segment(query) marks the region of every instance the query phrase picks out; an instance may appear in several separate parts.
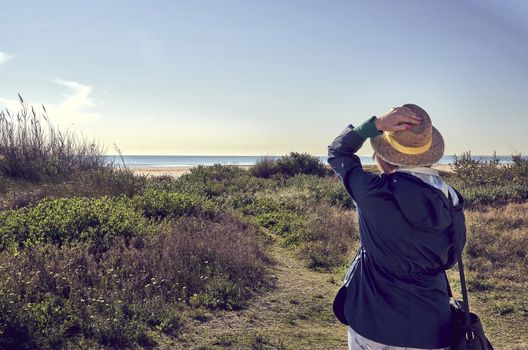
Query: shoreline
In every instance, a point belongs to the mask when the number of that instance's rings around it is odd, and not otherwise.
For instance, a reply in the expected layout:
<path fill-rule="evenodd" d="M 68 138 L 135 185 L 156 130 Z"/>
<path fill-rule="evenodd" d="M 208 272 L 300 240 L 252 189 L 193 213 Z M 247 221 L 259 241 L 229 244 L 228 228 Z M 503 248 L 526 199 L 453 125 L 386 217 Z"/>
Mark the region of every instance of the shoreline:
<path fill-rule="evenodd" d="M 179 177 L 190 172 L 192 168 L 194 168 L 197 166 L 169 166 L 165 167 L 128 167 L 135 175 L 158 176 L 171 176 L 175 178 Z M 440 171 L 447 172 L 453 172 L 449 164 L 437 164 L 432 167 L 433 168 Z M 246 170 L 250 169 L 254 165 L 234 165 Z M 363 167 L 375 167 L 375 165 L 367 165 Z M 324 166 L 329 167 L 328 164 Z"/>

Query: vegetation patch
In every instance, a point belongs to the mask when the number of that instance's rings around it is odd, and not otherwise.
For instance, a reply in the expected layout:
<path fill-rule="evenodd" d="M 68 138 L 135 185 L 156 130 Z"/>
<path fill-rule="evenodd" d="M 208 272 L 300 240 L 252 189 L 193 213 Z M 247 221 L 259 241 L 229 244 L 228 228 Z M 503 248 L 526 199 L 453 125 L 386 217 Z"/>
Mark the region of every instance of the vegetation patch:
<path fill-rule="evenodd" d="M 35 181 L 51 177 L 66 177 L 74 173 L 99 169 L 109 166 L 102 157 L 103 149 L 93 141 L 79 138 L 75 133 L 68 131 L 62 131 L 53 126 L 49 121 L 45 108 L 35 111 L 34 107 L 29 107 L 19 94 L 21 108 L 18 112 L 0 111 L 0 163 L 0 173 L 9 177 Z"/>
<path fill-rule="evenodd" d="M 306 153 L 291 152 L 288 154 L 276 159 L 265 157 L 257 161 L 250 171 L 254 176 L 262 178 L 267 178 L 280 176 L 285 177 L 289 177 L 300 174 L 313 175 L 322 177 L 329 174 L 329 170 L 327 170 L 322 162 L 318 158 Z"/>
<path fill-rule="evenodd" d="M 316 208 L 305 225 L 306 235 L 304 239 L 306 243 L 301 247 L 300 252 L 301 257 L 305 259 L 309 268 L 315 269 L 330 270 L 348 263 L 347 259 L 352 253 L 353 247 L 357 245 L 358 237 L 354 212 L 348 211 L 340 210 L 327 205 L 323 205 Z"/>
<path fill-rule="evenodd" d="M 26 207 L 14 210 L 0 212 L 0 250 L 18 251 L 24 248 L 47 242 L 59 245 L 73 241 L 87 242 L 91 250 L 102 251 L 110 248 L 115 238 L 119 237 L 127 241 L 143 233 L 149 232 L 149 222 L 139 211 L 134 209 L 126 197 L 104 197 L 96 199 L 76 198 L 43 199 L 34 206 Z"/>
<path fill-rule="evenodd" d="M 229 215 L 221 215 L 213 221 L 205 217 L 182 217 L 174 222 L 170 230 L 137 238 L 128 243 L 122 238 L 114 240 L 113 245 L 103 252 L 94 253 L 87 242 L 70 242 L 59 246 L 49 242 L 31 246 L 15 255 L 8 252 L 1 253 L 0 282 L 0 348 L 63 348 L 68 342 L 82 340 L 106 346 L 119 347 L 154 345 L 157 333 L 170 337 L 179 337 L 192 310 L 204 307 L 211 309 L 238 309 L 243 307 L 254 291 L 265 286 L 265 268 L 269 263 L 257 236 L 248 225 Z"/>
<path fill-rule="evenodd" d="M 510 164 L 501 164 L 497 156 L 488 162 L 475 159 L 471 159 L 471 152 L 465 152 L 460 156 L 456 156 L 452 166 L 453 170 L 453 174 L 448 177 L 449 182 L 460 191 L 466 201 L 466 207 L 471 208 L 486 206 L 497 206 L 512 202 L 523 202 L 528 200 L 528 159 L 524 158 L 520 155 L 512 155 Z"/>

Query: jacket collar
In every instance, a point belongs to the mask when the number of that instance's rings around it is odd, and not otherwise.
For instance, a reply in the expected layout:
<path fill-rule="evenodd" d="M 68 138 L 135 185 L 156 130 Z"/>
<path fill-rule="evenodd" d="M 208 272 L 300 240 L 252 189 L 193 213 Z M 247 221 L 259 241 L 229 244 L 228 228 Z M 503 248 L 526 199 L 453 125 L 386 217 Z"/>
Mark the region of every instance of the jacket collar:
<path fill-rule="evenodd" d="M 432 167 L 413 167 L 399 166 L 393 171 L 395 172 L 399 172 L 416 173 L 430 175 L 436 176 L 440 176 L 438 171 L 435 169 L 430 168 Z"/>

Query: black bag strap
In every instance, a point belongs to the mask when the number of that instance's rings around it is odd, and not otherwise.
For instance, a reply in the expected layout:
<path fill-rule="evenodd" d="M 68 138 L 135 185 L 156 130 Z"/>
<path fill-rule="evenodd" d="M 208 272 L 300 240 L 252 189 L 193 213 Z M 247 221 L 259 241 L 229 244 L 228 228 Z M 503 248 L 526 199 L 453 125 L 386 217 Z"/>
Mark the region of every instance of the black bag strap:
<path fill-rule="evenodd" d="M 447 274 L 444 269 L 444 273 L 446 281 L 447 286 L 448 296 L 451 298 L 453 298 L 453 296 L 449 281 L 447 275 Z"/>
<path fill-rule="evenodd" d="M 451 214 L 452 222 L 453 229 L 455 234 L 455 248 L 456 252 L 458 269 L 459 271 L 464 308 L 465 311 L 464 314 L 466 330 L 470 332 L 471 326 L 470 315 L 470 311 L 467 290 L 466 284 L 463 264 L 462 259 L 462 252 L 458 248 L 458 234 L 457 227 L 455 223 L 455 217 L 454 206 L 452 200 L 450 192 L 449 195 L 449 202 Z M 449 280 L 447 283 L 449 296 L 452 297 L 451 287 L 450 289 Z M 445 274 L 446 278 L 447 281 L 447 275 Z"/>

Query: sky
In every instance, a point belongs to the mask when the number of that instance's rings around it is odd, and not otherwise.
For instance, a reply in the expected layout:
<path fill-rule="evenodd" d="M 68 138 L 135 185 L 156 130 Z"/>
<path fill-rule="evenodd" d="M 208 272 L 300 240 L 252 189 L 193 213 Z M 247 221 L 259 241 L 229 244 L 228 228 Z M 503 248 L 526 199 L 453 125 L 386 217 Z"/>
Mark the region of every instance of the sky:
<path fill-rule="evenodd" d="M 445 139 L 446 153 L 499 154 L 528 153 L 528 109 L 525 105 L 528 95 L 528 0 L 369 1 L 335 0 L 244 0 L 142 1 L 124 0 L 102 1 L 28 1 L 0 1 L 0 109 L 19 110 L 18 93 L 38 110 L 44 104 L 52 122 L 62 128 L 78 132 L 101 143 L 109 154 L 115 153 L 114 144 L 125 154 L 192 155 L 281 155 L 294 151 L 324 156 L 331 141 L 349 124 L 356 125 L 395 106 L 413 102 L 425 109 Z M 367 141 L 359 153 L 365 155 L 373 153 Z"/>

